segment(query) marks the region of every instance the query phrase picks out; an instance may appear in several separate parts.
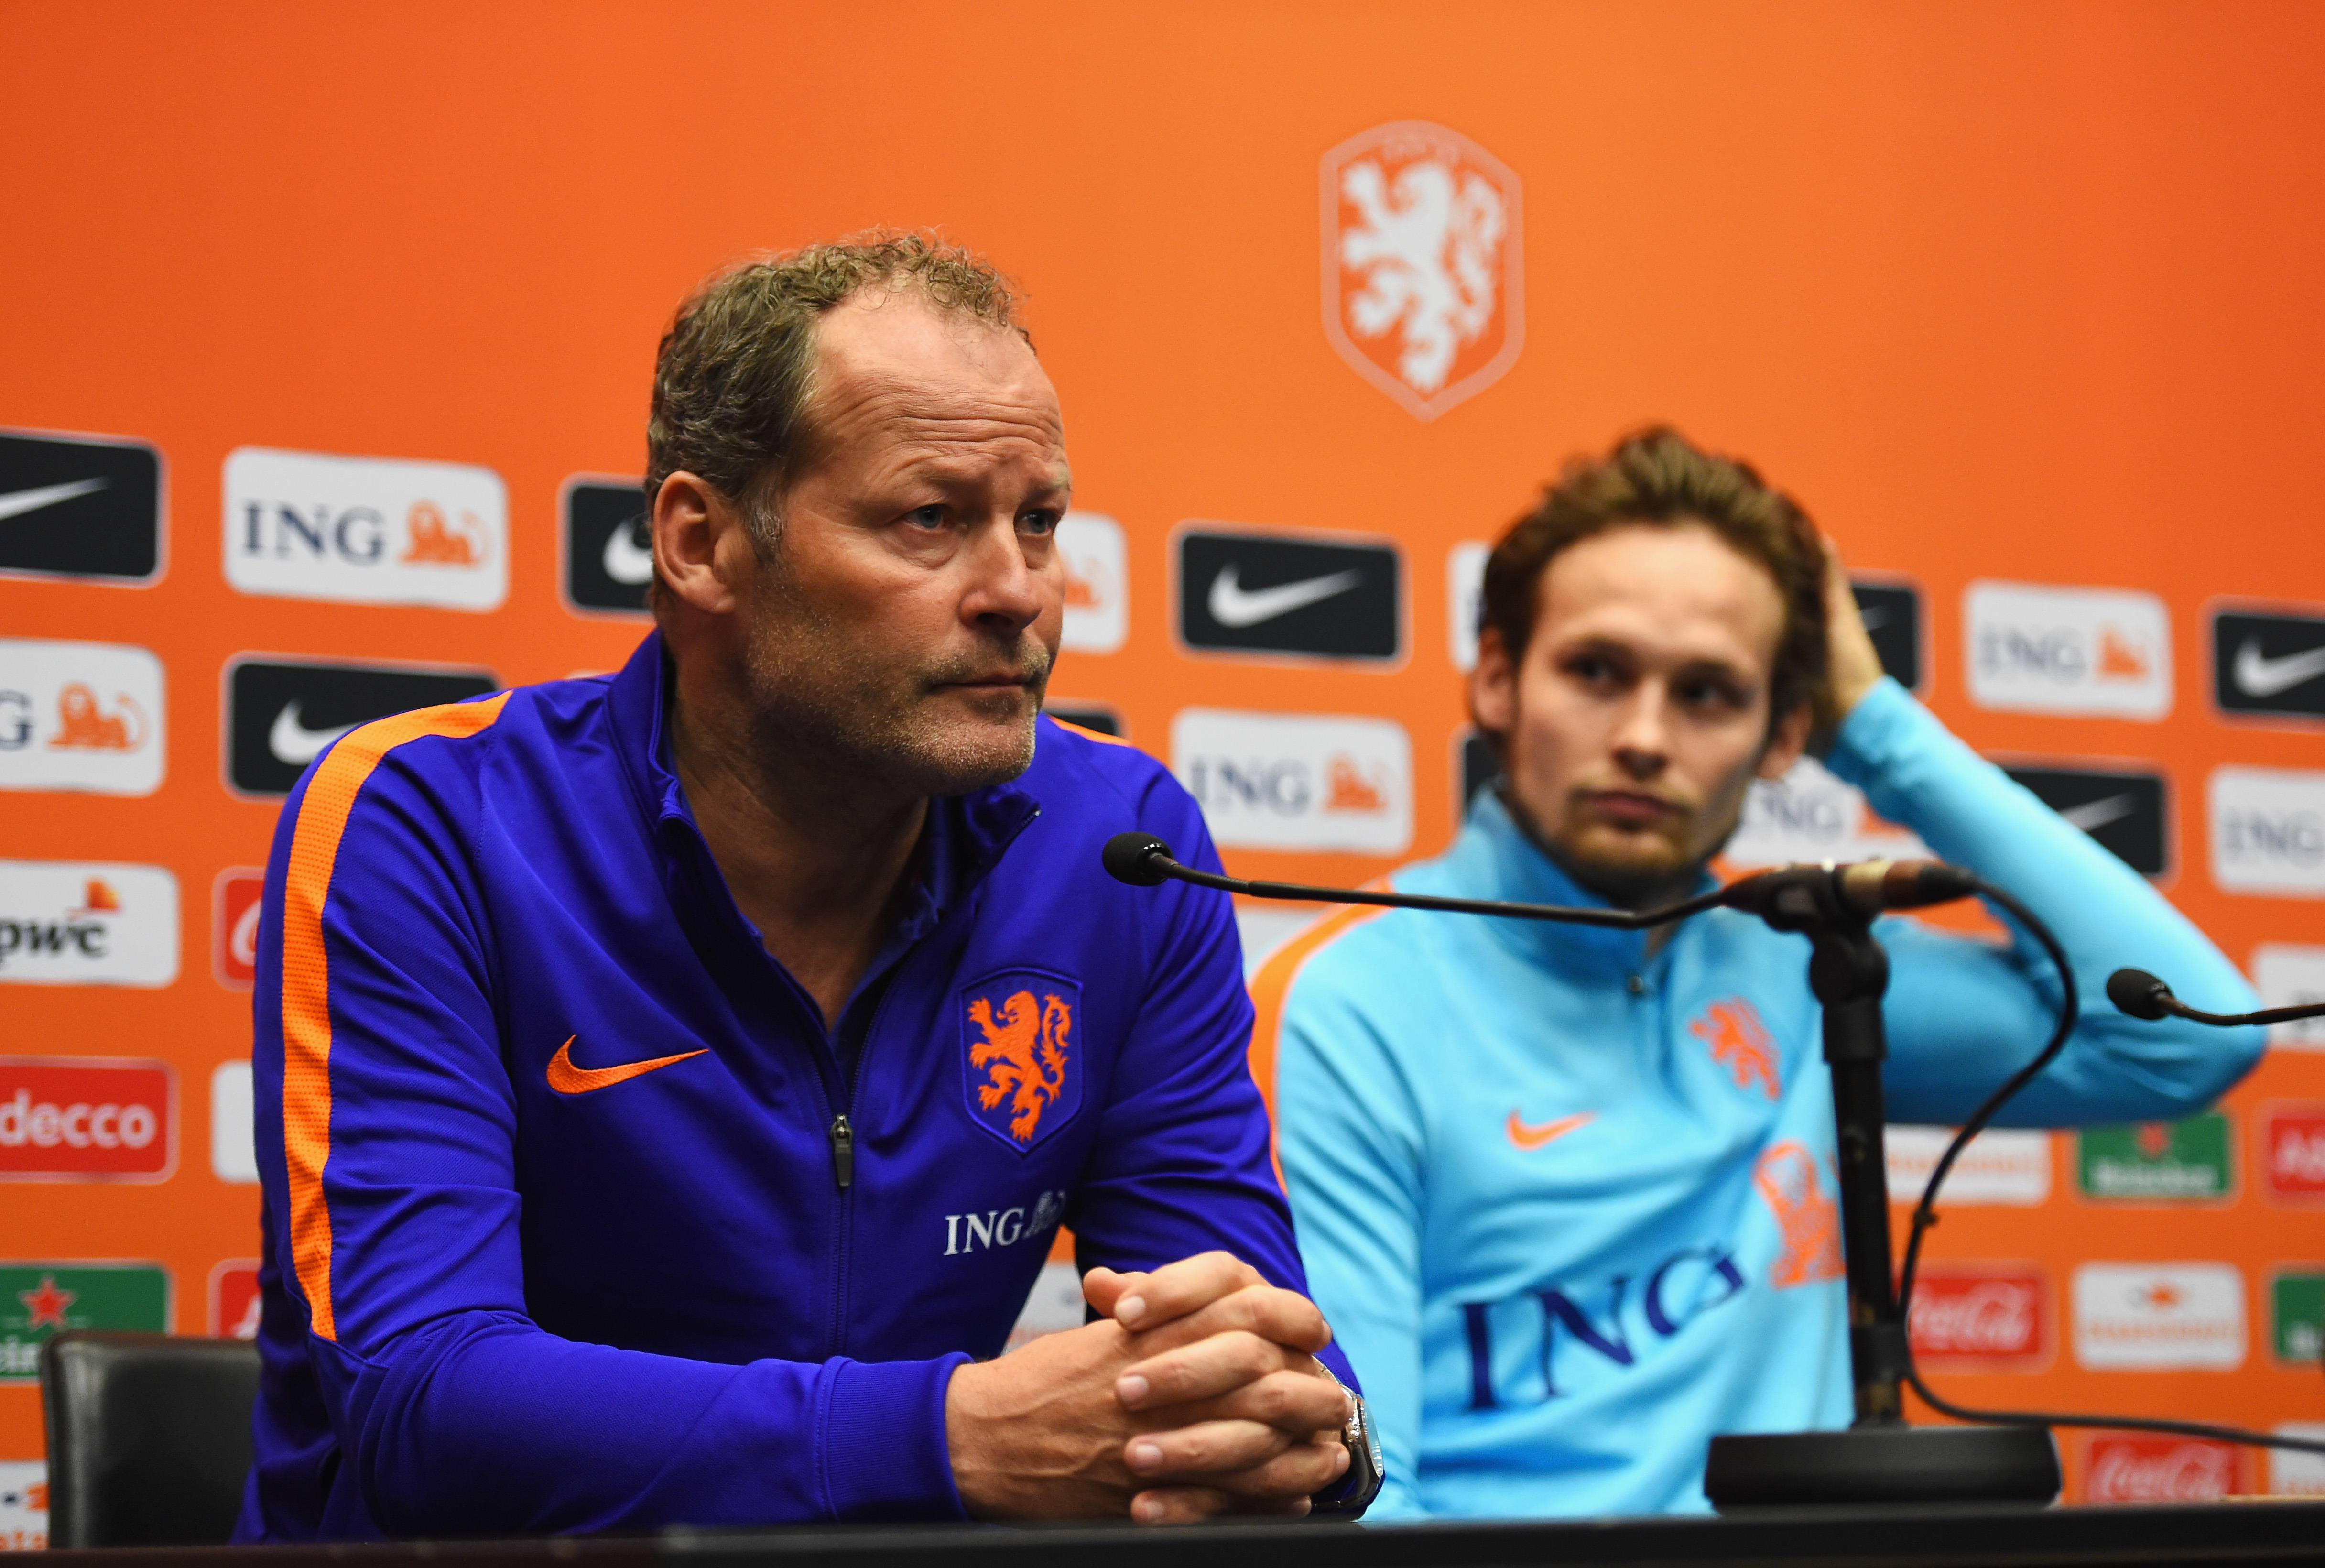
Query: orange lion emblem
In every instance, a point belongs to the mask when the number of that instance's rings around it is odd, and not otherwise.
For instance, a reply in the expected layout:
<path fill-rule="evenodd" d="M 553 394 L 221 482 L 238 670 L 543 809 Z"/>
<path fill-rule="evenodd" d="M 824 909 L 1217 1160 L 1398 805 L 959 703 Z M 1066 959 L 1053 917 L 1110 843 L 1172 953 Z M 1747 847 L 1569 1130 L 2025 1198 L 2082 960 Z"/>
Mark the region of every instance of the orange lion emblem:
<path fill-rule="evenodd" d="M 473 567 L 480 559 L 475 542 L 467 534 L 454 532 L 441 510 L 431 502 L 423 500 L 414 503 L 407 515 L 410 535 L 408 550 L 400 559 L 400 564 L 435 564 Z"/>
<path fill-rule="evenodd" d="M 1748 1000 L 1739 997 L 1709 1005 L 1702 1017 L 1690 1023 L 1690 1031 L 1708 1043 L 1712 1062 L 1728 1065 L 1738 1089 L 1750 1089 L 1755 1081 L 1771 1101 L 1780 1098 L 1774 1043 Z"/>
<path fill-rule="evenodd" d="M 76 682 L 65 684 L 60 694 L 60 729 L 48 744 L 52 748 L 133 751 L 142 747 L 149 731 L 142 708 L 125 693 L 118 696 L 116 714 L 104 714 L 95 691 L 85 682 Z"/>
<path fill-rule="evenodd" d="M 970 1048 L 970 1065 L 987 1071 L 987 1081 L 976 1087 L 978 1102 L 991 1111 L 1010 1099 L 1009 1133 L 1017 1142 L 1030 1145 L 1046 1108 L 1060 1098 L 1065 1088 L 1070 1047 L 1071 1009 L 1058 994 L 1047 994 L 1038 1010 L 1032 991 L 1016 991 L 1002 1002 L 998 1020 L 987 998 L 971 1000 L 968 1014 L 984 1038 Z"/>
<path fill-rule="evenodd" d="M 1783 1251 L 1769 1271 L 1771 1285 L 1778 1290 L 1844 1276 L 1836 1202 L 1822 1192 L 1817 1158 L 1803 1144 L 1790 1140 L 1773 1145 L 1762 1156 L 1754 1174 L 1756 1187 L 1778 1224 Z"/>

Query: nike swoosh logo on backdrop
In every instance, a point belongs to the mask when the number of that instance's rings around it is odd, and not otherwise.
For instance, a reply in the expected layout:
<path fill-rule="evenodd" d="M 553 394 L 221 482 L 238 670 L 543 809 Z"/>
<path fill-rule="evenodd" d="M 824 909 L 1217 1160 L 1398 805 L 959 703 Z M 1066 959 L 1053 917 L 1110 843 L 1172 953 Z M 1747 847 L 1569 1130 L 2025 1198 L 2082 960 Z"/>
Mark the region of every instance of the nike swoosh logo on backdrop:
<path fill-rule="evenodd" d="M 1594 1111 L 1579 1112 L 1536 1126 L 1528 1126 L 1523 1121 L 1517 1109 L 1514 1108 L 1509 1114 L 1505 1129 L 1511 1143 L 1521 1150 L 1534 1150 L 1596 1119 Z"/>
<path fill-rule="evenodd" d="M 2104 795 L 2094 801 L 2085 801 L 2080 806 L 2069 806 L 2059 814 L 2087 833 L 2095 833 L 2111 822 L 2118 822 L 2140 808 L 2129 795 Z"/>
<path fill-rule="evenodd" d="M 1888 617 L 1887 609 L 1878 607 L 1860 608 L 1860 622 L 1868 632 L 1878 628 L 1886 624 Z"/>
<path fill-rule="evenodd" d="M 2325 647 L 2272 658 L 2263 657 L 2256 639 L 2246 639 L 2240 647 L 2232 666 L 2232 678 L 2238 690 L 2247 696 L 2263 699 L 2274 696 L 2325 673 Z"/>
<path fill-rule="evenodd" d="M 316 729 L 305 728 L 301 720 L 301 700 L 294 699 L 283 707 L 269 729 L 268 745 L 273 756 L 286 765 L 302 767 L 312 761 L 335 740 L 357 726 L 353 723 Z"/>
<path fill-rule="evenodd" d="M 651 550 L 639 548 L 633 540 L 633 520 L 624 520 L 608 536 L 600 561 L 606 575 L 613 581 L 628 586 L 643 585 L 651 580 L 653 573 L 653 557 Z"/>
<path fill-rule="evenodd" d="M 570 1062 L 570 1051 L 578 1035 L 570 1036 L 547 1064 L 546 1080 L 550 1088 L 562 1095 L 580 1095 L 610 1087 L 704 1053 L 702 1049 L 594 1070 L 577 1066 Z"/>
<path fill-rule="evenodd" d="M 1239 583 L 1239 566 L 1231 562 L 1218 572 L 1208 593 L 1207 607 L 1211 618 L 1223 626 L 1238 629 L 1253 626 L 1349 590 L 1361 582 L 1362 573 L 1354 569 L 1256 590 L 1245 590 Z"/>
<path fill-rule="evenodd" d="M 103 477 L 90 479 L 21 490 L 0 496 L 0 522 L 105 488 L 110 481 Z"/>

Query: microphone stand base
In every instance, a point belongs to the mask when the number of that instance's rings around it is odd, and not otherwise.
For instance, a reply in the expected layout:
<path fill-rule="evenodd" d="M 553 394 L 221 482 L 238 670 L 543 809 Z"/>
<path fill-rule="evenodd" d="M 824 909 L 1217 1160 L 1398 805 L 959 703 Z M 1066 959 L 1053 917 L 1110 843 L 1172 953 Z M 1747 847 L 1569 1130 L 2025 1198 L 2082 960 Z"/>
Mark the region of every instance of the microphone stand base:
<path fill-rule="evenodd" d="M 1758 1507 L 2019 1501 L 2047 1505 L 2061 1489 L 2061 1474 L 2052 1434 L 2044 1428 L 1994 1425 L 1910 1425 L 1899 1423 L 1833 1431 L 1714 1436 L 1710 1443 L 1704 1480 L 1706 1495 L 1720 1513 Z"/>

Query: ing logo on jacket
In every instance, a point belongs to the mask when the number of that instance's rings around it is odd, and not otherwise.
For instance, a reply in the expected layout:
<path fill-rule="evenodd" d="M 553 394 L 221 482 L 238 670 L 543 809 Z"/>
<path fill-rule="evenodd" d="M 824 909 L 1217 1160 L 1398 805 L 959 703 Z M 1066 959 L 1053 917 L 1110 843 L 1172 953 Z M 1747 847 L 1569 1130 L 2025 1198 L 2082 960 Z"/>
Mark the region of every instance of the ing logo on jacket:
<path fill-rule="evenodd" d="M 1081 1098 L 1081 1073 L 1075 1032 L 1080 1015 L 1079 987 L 1059 978 L 1030 971 L 996 976 L 963 989 L 964 1082 L 968 1107 L 974 1120 L 1022 1153 L 1074 1116 Z"/>

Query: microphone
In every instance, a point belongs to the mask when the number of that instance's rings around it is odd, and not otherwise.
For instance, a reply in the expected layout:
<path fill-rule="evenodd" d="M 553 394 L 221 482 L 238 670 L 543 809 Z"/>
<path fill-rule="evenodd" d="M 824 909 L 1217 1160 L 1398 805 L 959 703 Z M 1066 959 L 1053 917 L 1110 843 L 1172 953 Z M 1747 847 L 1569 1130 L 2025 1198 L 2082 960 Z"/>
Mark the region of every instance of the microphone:
<path fill-rule="evenodd" d="M 2124 1014 L 2144 1020 L 2160 1020 L 2170 1015 L 2216 1026 L 2268 1025 L 2325 1016 L 2325 1002 L 2230 1015 L 2218 1015 L 2194 1008 L 2180 1001 L 2164 980 L 2144 970 L 2124 967 L 2111 973 L 2105 988 L 2109 999 Z"/>

